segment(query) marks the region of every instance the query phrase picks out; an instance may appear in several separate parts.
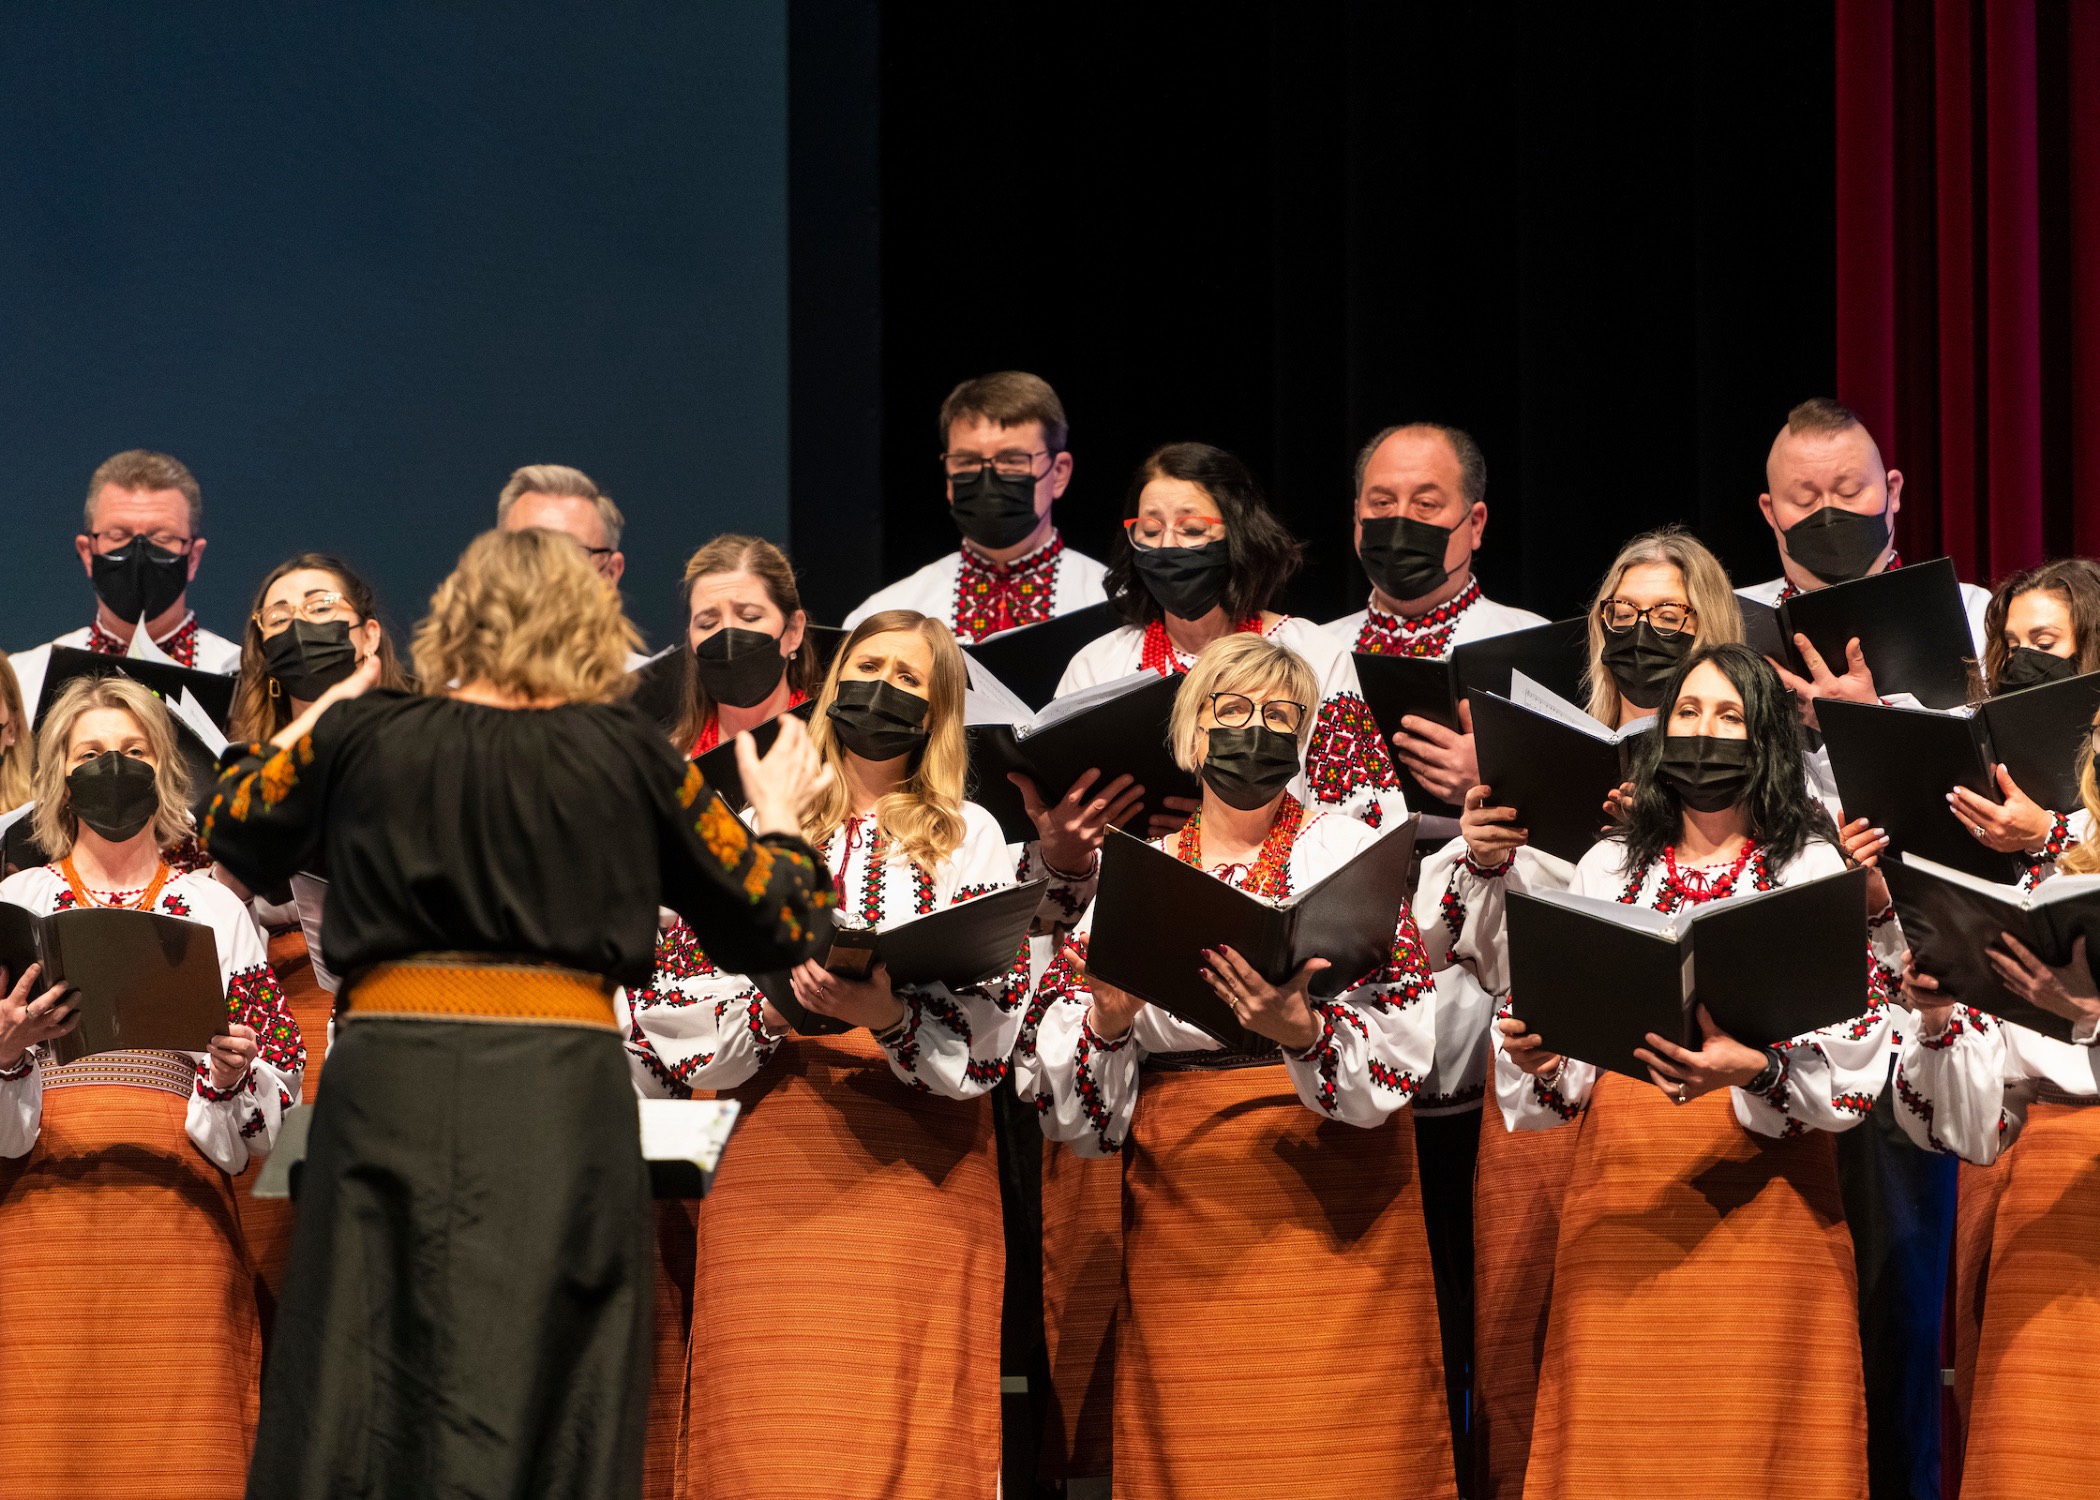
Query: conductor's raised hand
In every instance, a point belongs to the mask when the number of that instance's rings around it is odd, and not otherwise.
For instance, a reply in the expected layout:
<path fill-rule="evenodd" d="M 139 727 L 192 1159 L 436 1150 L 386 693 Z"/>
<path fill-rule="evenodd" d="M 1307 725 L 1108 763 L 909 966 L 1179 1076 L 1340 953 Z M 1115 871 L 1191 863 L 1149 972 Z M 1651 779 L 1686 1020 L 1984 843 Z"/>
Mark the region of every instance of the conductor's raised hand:
<path fill-rule="evenodd" d="M 1695 1011 L 1703 1035 L 1700 1050 L 1692 1051 L 1657 1034 L 1647 1033 L 1647 1047 L 1635 1049 L 1634 1056 L 1648 1067 L 1656 1086 L 1681 1103 L 1721 1088 L 1745 1085 L 1765 1070 L 1768 1058 L 1762 1050 L 1750 1048 L 1720 1030 L 1703 1004 Z"/>
<path fill-rule="evenodd" d="M 802 720 L 788 714 L 779 720 L 779 732 L 769 751 L 761 758 L 749 730 L 738 734 L 735 741 L 738 770 L 746 800 L 752 810 L 754 826 L 759 833 L 800 834 L 802 815 L 833 780 L 834 770 L 822 760 Z"/>
<path fill-rule="evenodd" d="M 2012 779 L 2003 763 L 1994 766 L 1995 777 L 2005 800 L 1999 804 L 1965 787 L 1956 787 L 1948 793 L 1949 810 L 1977 841 L 1998 853 L 2036 852 L 2046 846 L 2055 817 L 2026 796 Z"/>
<path fill-rule="evenodd" d="M 1473 787 L 1465 795 L 1460 823 L 1462 835 L 1475 864 L 1491 868 L 1501 866 L 1516 849 L 1528 842 L 1528 830 L 1516 825 L 1516 809 L 1487 804 L 1493 788 L 1482 785 Z"/>
<path fill-rule="evenodd" d="M 830 972 L 811 960 L 806 960 L 789 973 L 796 1000 L 807 1010 L 879 1033 L 893 1027 L 905 1018 L 907 1007 L 894 993 L 886 966 L 877 962 L 867 980 L 852 980 Z"/>
<path fill-rule="evenodd" d="M 214 1088 L 222 1092 L 232 1089 L 241 1083 L 259 1056 L 259 1039 L 256 1030 L 244 1024 L 230 1023 L 226 1034 L 213 1037 L 209 1043 L 208 1058 Z"/>
<path fill-rule="evenodd" d="M 1088 769 L 1054 805 L 1045 803 L 1033 779 L 1020 772 L 1008 772 L 1008 778 L 1020 792 L 1025 810 L 1036 827 L 1042 857 L 1053 872 L 1075 876 L 1087 873 L 1109 827 L 1121 827 L 1142 805 L 1145 789 L 1126 773 L 1097 788 L 1101 774 L 1098 769 Z"/>
<path fill-rule="evenodd" d="M 1433 721 L 1412 715 L 1401 718 L 1402 728 L 1392 736 L 1396 757 L 1422 787 L 1444 802 L 1457 802 L 1480 780 L 1469 703 L 1461 701 L 1458 712 L 1461 727 L 1456 732 Z"/>
<path fill-rule="evenodd" d="M 40 964 L 30 964 L 0 1002 L 0 1068 L 11 1068 L 19 1064 L 24 1053 L 36 1045 L 73 1031 L 78 1023 L 78 1011 L 68 1003 L 69 992 L 64 985 L 51 986 L 40 993 L 33 993 L 42 971 Z M 0 983 L 5 983 L 5 972 L 0 970 Z"/>
<path fill-rule="evenodd" d="M 1329 959 L 1311 958 L 1279 984 L 1269 984 L 1252 965 L 1228 945 L 1203 951 L 1204 965 L 1200 972 L 1245 1028 L 1300 1053 L 1311 1047 L 1319 1035 L 1319 1024 L 1310 1007 L 1309 986 L 1315 976 L 1331 966 Z"/>
<path fill-rule="evenodd" d="M 1148 815 L 1148 836 L 1154 839 L 1161 839 L 1179 832 L 1201 807 L 1200 799 L 1171 796 L 1167 796 L 1158 800 L 1167 811 L 1155 811 Z"/>
<path fill-rule="evenodd" d="M 337 703 L 359 697 L 379 684 L 382 667 L 378 652 L 374 651 L 355 667 L 351 674 L 328 688 L 302 713 L 271 738 L 270 744 L 277 749 L 289 748 L 310 732 L 322 716 Z"/>
<path fill-rule="evenodd" d="M 1985 955 L 2007 988 L 2036 1007 L 2074 1023 L 2080 1031 L 2090 1033 L 2100 1020 L 2100 991 L 2088 962 L 2086 939 L 2082 934 L 2074 942 L 2068 963 L 2060 968 L 2049 966 L 2009 933 L 2000 933 L 2001 947 L 1986 948 Z"/>
<path fill-rule="evenodd" d="M 1519 1070 L 1533 1077 L 1556 1074 L 1565 1061 L 1564 1056 L 1546 1050 L 1539 1035 L 1530 1031 L 1521 1018 L 1498 1018 L 1493 1025 L 1502 1039 L 1502 1052 Z"/>

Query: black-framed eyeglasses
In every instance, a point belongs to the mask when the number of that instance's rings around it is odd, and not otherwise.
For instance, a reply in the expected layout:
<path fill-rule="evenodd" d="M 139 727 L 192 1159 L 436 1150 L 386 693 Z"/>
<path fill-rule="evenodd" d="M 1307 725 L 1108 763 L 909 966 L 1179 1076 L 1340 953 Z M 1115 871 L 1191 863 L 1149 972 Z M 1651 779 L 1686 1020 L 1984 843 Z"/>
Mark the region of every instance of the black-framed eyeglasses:
<path fill-rule="evenodd" d="M 1601 601 L 1598 609 L 1600 620 L 1605 629 L 1617 633 L 1628 631 L 1644 620 L 1656 634 L 1667 637 L 1675 635 L 1694 624 L 1697 613 L 1685 603 L 1668 601 L 1644 608 L 1637 607 L 1630 602 L 1614 598 Z"/>
<path fill-rule="evenodd" d="M 1052 457 L 1050 450 L 1003 450 L 989 457 L 974 453 L 945 453 L 941 459 L 945 472 L 949 478 L 975 477 L 988 465 L 1000 476 L 1010 478 L 1039 478 L 1034 469 L 1035 459 Z"/>
<path fill-rule="evenodd" d="M 1245 727 L 1254 721 L 1258 713 L 1264 726 L 1279 733 L 1295 736 L 1304 724 L 1307 711 L 1306 705 L 1290 700 L 1268 700 L 1258 703 L 1247 695 L 1234 692 L 1212 692 L 1208 698 L 1216 726 L 1229 729 Z"/>
<path fill-rule="evenodd" d="M 160 531 L 141 534 L 121 528 L 82 533 L 90 539 L 93 550 L 100 555 L 121 550 L 142 536 L 151 546 L 186 556 L 194 541 L 192 537 L 168 531 Z"/>

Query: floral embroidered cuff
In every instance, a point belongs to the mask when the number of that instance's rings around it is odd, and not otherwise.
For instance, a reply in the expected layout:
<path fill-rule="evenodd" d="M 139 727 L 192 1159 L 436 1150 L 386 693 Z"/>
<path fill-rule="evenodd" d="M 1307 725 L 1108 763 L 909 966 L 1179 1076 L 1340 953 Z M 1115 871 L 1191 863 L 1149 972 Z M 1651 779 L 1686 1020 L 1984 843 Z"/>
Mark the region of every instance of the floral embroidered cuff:
<path fill-rule="evenodd" d="M 1483 879 L 1495 879 L 1505 877 L 1513 866 L 1515 859 L 1514 849 L 1497 865 L 1490 867 L 1483 866 L 1476 861 L 1469 845 L 1461 856 L 1459 862 L 1460 867 Z"/>
<path fill-rule="evenodd" d="M 34 1049 L 27 1049 L 15 1066 L 0 1069 L 0 1081 L 13 1082 L 27 1078 L 36 1066 L 37 1058 Z"/>

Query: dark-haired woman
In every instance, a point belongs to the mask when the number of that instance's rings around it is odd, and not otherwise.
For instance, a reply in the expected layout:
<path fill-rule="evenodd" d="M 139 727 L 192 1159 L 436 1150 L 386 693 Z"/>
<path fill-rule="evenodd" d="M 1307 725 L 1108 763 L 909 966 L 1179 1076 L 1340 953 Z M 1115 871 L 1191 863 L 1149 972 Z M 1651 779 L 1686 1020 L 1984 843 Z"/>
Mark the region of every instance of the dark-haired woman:
<path fill-rule="evenodd" d="M 1110 602 L 1125 625 L 1078 651 L 1059 682 L 1058 695 L 1148 670 L 1167 676 L 1185 673 L 1206 644 L 1234 632 L 1255 633 L 1295 652 L 1314 668 L 1321 694 L 1296 793 L 1316 809 L 1343 809 L 1378 827 L 1389 816 L 1404 815 L 1403 800 L 1386 745 L 1364 701 L 1348 647 L 1311 622 L 1275 612 L 1285 584 L 1301 563 L 1302 546 L 1272 514 L 1250 469 L 1229 452 L 1200 443 L 1175 443 L 1157 449 L 1139 468 L 1125 501 L 1124 538 L 1105 576 Z"/>
<path fill-rule="evenodd" d="M 1921 1147 L 1962 1157 L 1962 1214 L 1957 1242 L 1956 1381 L 1963 1497 L 1968 1500 L 2037 1495 L 2100 1496 L 2100 1470 L 2064 1444 L 2100 1398 L 2089 1344 L 2100 1319 L 2100 1050 L 2100 1000 L 2084 939 L 2075 945 L 2066 966 L 2054 970 L 2007 934 L 1987 954 L 2009 990 L 2072 1024 L 2069 1043 L 1961 1004 L 1930 975 L 1908 971 L 1902 993 L 1918 1019 L 1904 1030 L 1895 1077 L 1899 1121 Z M 2100 847 L 2088 841 L 2066 851 L 2055 879 L 2100 874 Z M 2100 816 L 2093 738 L 2079 753 L 2082 812 Z"/>
<path fill-rule="evenodd" d="M 1561 1220 L 1550 1316 L 1525 1488 L 1529 1500 L 1596 1494 L 1859 1496 L 1866 1494 L 1865 1418 L 1855 1268 L 1838 1189 L 1834 1134 L 1863 1120 L 1888 1077 L 1890 1019 L 1878 973 L 1861 953 L 1867 1003 L 1859 1018 L 1762 1050 L 1722 1035 L 1701 1011 L 1705 1040 L 1697 1051 L 1649 1036 L 1650 1085 L 1546 1052 L 1522 1024 L 1523 996 L 1510 995 L 1496 1024 L 1496 1092 L 1512 1130 L 1580 1124 Z M 1807 789 L 1794 710 L 1770 664 L 1740 644 L 1696 648 L 1663 685 L 1661 731 L 1642 750 L 1624 826 L 1578 861 L 1571 888 L 1582 894 L 1664 912 L 1817 879 L 1845 869 L 1828 817 Z M 1501 921 L 1476 928 L 1489 971 L 1507 973 Z M 1475 802 L 1465 819 L 1469 843 L 1505 827 Z"/>
<path fill-rule="evenodd" d="M 1392 1118 L 1414 1099 L 1433 1052 L 1434 994 L 1411 913 L 1401 910 L 1386 963 L 1328 1000 L 1310 996 L 1321 958 L 1271 983 L 1229 948 L 1189 955 L 1262 1046 L 1249 1054 L 1225 1051 L 1199 1029 L 1085 972 L 1093 907 L 1043 978 L 1034 1008 L 1040 1014 L 1036 1058 L 1022 1067 L 1046 1134 L 1086 1156 L 1126 1161 L 1124 1272 L 1116 1338 L 1113 1461 L 1116 1494 L 1239 1500 L 1318 1494 L 1445 1498 L 1454 1492 L 1432 1276 L 1409 1120 Z M 1177 693 L 1170 732 L 1176 760 L 1203 783 L 1200 811 L 1157 847 L 1240 890 L 1275 901 L 1303 891 L 1363 850 L 1376 836 L 1356 818 L 1304 804 L 1289 792 L 1312 719 L 1318 680 L 1304 659 L 1270 641 L 1235 633 L 1204 648 Z"/>
<path fill-rule="evenodd" d="M 245 629 L 229 728 L 232 741 L 246 743 L 267 741 L 309 708 L 329 687 L 348 678 L 365 659 L 377 657 L 380 687 L 399 689 L 407 686 L 369 584 L 342 560 L 320 553 L 301 553 L 272 569 L 257 588 Z M 301 1102 L 314 1103 L 331 1038 L 336 982 L 310 950 L 307 932 L 319 933 L 326 872 L 304 871 L 278 891 L 254 894 L 250 908 L 267 935 L 270 964 L 309 1050 Z M 256 1160 L 237 1183 L 235 1197 L 256 1274 L 266 1337 L 282 1289 L 295 1220 L 295 1206 L 286 1199 L 256 1199 L 251 1191 L 261 1160 Z M 250 895 L 221 869 L 220 879 L 243 895 Z"/>

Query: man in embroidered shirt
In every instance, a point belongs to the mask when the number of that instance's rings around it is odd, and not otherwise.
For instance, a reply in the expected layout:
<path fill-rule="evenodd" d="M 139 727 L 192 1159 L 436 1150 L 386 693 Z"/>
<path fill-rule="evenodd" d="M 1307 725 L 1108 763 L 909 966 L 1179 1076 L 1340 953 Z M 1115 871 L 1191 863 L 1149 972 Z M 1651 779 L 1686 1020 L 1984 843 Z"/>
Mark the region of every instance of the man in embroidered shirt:
<path fill-rule="evenodd" d="M 1782 576 L 1738 591 L 1743 598 L 1770 607 L 1804 593 L 1902 566 L 1894 544 L 1893 523 L 1901 508 L 1902 472 L 1886 467 L 1874 439 L 1854 411 L 1829 398 L 1812 398 L 1794 407 L 1776 437 L 1767 458 L 1767 491 L 1759 496 L 1760 509 L 1774 533 L 1782 564 Z M 1877 701 L 1869 664 L 1856 657 L 1842 663 L 1809 659 L 1810 676 L 1804 679 L 1781 668 L 1781 676 L 1800 704 L 1805 719 L 1812 723 L 1813 699 L 1828 697 L 1864 702 Z M 1977 652 L 1982 653 L 1988 591 L 1966 582 L 1961 587 Z"/>
<path fill-rule="evenodd" d="M 1102 564 L 1067 547 L 1053 524 L 1052 506 L 1067 488 L 1072 472 L 1064 408 L 1048 382 L 1026 372 L 1005 371 L 962 382 L 944 400 L 939 414 L 948 507 L 963 539 L 960 549 L 877 592 L 845 617 L 848 631 L 868 615 L 905 607 L 947 622 L 964 643 L 1105 601 Z"/>
<path fill-rule="evenodd" d="M 28 715 L 35 716 L 52 646 L 62 646 L 121 656 L 132 650 L 134 636 L 143 624 L 147 640 L 179 665 L 227 675 L 239 669 L 240 645 L 201 628 L 187 603 L 187 588 L 205 553 L 200 485 L 185 465 L 167 454 L 129 449 L 106 460 L 90 478 L 82 531 L 76 538 L 76 552 L 98 598 L 94 623 L 11 657 Z"/>
<path fill-rule="evenodd" d="M 1485 457 L 1472 437 L 1460 429 L 1432 423 L 1411 423 L 1385 427 L 1360 451 L 1355 465 L 1354 536 L 1357 554 L 1372 584 L 1369 608 L 1323 627 L 1357 652 L 1443 658 L 1460 644 L 1547 623 L 1540 615 L 1486 600 L 1472 571 L 1473 556 L 1481 544 L 1487 522 Z M 1456 805 L 1479 779 L 1472 738 L 1410 715 L 1393 738 L 1398 758 L 1424 787 L 1445 801 Z M 1425 818 L 1424 835 L 1456 833 L 1454 820 Z"/>

